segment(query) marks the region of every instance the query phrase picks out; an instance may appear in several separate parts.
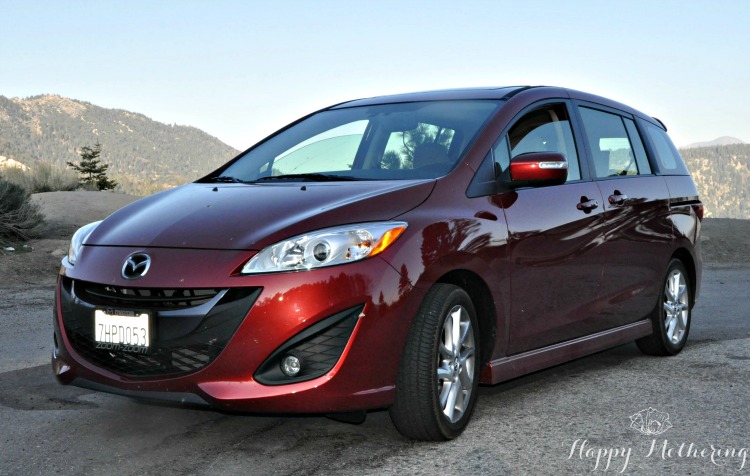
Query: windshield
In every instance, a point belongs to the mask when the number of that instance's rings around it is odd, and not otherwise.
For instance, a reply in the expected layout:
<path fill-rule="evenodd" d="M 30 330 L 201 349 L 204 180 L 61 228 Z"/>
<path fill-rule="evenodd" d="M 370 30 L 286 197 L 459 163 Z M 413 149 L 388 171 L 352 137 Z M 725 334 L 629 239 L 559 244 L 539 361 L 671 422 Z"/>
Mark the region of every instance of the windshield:
<path fill-rule="evenodd" d="M 500 105 L 500 101 L 477 100 L 473 101 L 439 101 L 391 104 L 332 109 L 317 113 L 276 135 L 242 155 L 227 167 L 208 177 L 205 181 L 232 182 L 257 182 L 321 180 L 398 180 L 439 177 L 450 171 L 459 160 L 482 126 Z"/>

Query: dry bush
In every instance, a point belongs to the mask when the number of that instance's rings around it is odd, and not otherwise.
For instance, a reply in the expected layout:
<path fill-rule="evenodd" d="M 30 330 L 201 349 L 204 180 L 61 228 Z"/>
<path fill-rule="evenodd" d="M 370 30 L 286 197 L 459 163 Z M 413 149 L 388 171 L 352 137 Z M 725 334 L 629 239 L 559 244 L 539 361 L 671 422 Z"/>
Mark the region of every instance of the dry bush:
<path fill-rule="evenodd" d="M 69 169 L 56 166 L 49 162 L 37 162 L 33 167 L 25 171 L 16 167 L 9 167 L 2 170 L 3 176 L 6 180 L 21 186 L 31 193 L 36 193 L 58 191 L 70 191 L 75 190 L 79 187 L 78 178 L 78 174 Z"/>
<path fill-rule="evenodd" d="M 27 240 L 36 235 L 39 226 L 42 222 L 43 218 L 38 205 L 32 202 L 30 194 L 27 190 L 16 184 L 0 178 L 0 238 L 4 238 L 12 240 Z"/>

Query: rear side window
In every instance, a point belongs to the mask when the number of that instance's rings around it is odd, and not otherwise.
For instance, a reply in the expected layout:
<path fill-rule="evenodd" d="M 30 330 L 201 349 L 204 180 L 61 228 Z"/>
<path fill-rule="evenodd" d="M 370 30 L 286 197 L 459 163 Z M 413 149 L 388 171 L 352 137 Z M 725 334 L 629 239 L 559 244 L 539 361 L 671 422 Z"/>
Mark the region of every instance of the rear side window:
<path fill-rule="evenodd" d="M 689 174 L 685 165 L 675 146 L 669 138 L 664 130 L 650 123 L 645 123 L 648 136 L 651 143 L 653 152 L 655 156 L 655 163 L 659 171 L 663 175 L 687 175 Z"/>
<path fill-rule="evenodd" d="M 619 115 L 584 107 L 579 108 L 595 168 L 595 174 L 597 178 L 625 176 L 651 173 L 645 154 L 642 142 L 632 121 Z"/>

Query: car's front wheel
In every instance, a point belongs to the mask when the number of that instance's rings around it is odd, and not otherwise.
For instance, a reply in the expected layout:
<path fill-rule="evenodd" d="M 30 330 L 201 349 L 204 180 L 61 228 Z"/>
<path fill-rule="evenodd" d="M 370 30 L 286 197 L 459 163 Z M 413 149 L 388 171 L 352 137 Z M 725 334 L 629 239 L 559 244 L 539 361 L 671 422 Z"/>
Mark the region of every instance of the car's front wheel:
<path fill-rule="evenodd" d="M 675 355 L 681 351 L 687 340 L 689 332 L 691 319 L 691 306 L 692 292 L 689 277 L 685 267 L 679 259 L 672 259 L 667 269 L 659 299 L 652 315 L 653 333 L 649 336 L 637 340 L 636 342 L 641 351 L 649 355 Z"/>
<path fill-rule="evenodd" d="M 403 356 L 397 381 L 396 401 L 390 409 L 390 416 L 395 426 L 403 435 L 414 439 L 435 441 L 456 438 L 468 424 L 477 396 L 480 363 L 478 326 L 475 309 L 468 294 L 457 286 L 446 284 L 436 284 L 427 294 L 412 325 Z"/>

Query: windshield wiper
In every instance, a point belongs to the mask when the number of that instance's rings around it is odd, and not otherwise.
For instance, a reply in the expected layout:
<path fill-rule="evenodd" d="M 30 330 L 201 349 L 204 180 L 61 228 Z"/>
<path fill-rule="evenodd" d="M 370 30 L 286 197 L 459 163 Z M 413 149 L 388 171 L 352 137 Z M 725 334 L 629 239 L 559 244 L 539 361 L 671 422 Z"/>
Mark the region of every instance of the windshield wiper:
<path fill-rule="evenodd" d="M 269 176 L 258 178 L 256 182 L 264 181 L 285 180 L 295 180 L 300 179 L 304 180 L 321 182 L 326 181 L 345 181 L 362 180 L 355 177 L 335 175 L 333 174 L 309 173 L 301 173 L 299 174 L 289 174 L 273 176 Z"/>
<path fill-rule="evenodd" d="M 218 176 L 208 179 L 211 182 L 234 183 L 244 183 L 244 181 L 230 176 Z"/>

